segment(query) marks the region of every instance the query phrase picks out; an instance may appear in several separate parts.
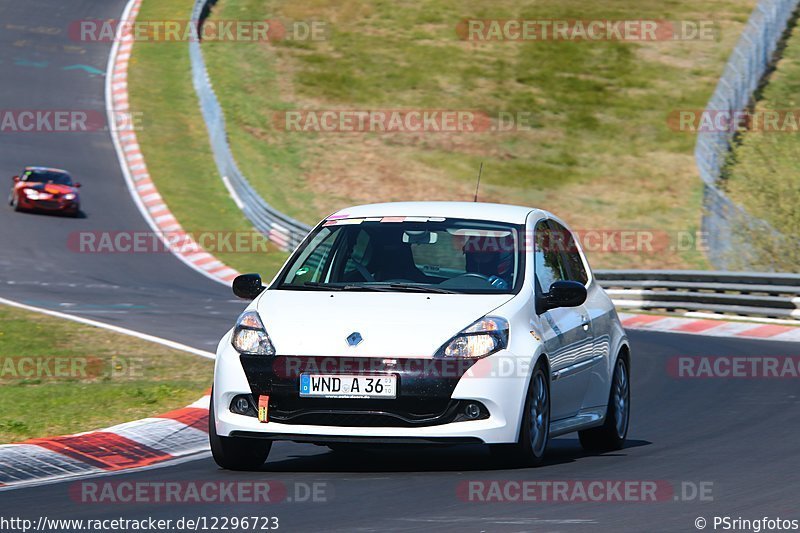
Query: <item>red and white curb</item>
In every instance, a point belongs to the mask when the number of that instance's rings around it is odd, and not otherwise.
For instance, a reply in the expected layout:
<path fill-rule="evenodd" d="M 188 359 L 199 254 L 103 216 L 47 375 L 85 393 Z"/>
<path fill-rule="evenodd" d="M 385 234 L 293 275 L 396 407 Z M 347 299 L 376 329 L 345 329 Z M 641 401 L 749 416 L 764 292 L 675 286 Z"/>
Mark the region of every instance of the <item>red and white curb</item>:
<path fill-rule="evenodd" d="M 130 110 L 127 79 L 129 62 L 134 43 L 134 36 L 129 32 L 117 38 L 112 46 L 106 73 L 106 98 L 111 134 L 128 188 L 137 206 L 152 229 L 178 258 L 191 268 L 209 278 L 228 285 L 239 273 L 223 263 L 206 251 L 185 231 L 167 206 L 152 180 L 138 142 Z M 120 27 L 131 27 L 139 12 L 142 0 L 130 0 L 122 14 Z"/>
<path fill-rule="evenodd" d="M 623 326 L 628 329 L 703 335 L 710 336 L 800 342 L 800 327 L 780 324 L 730 321 L 726 319 L 713 319 L 625 313 L 621 311 L 619 315 Z"/>
<path fill-rule="evenodd" d="M 0 491 L 21 486 L 145 467 L 207 451 L 208 447 L 207 425 L 210 396 L 206 395 L 189 406 L 157 416 L 126 423 L 100 430 L 73 435 L 33 439 L 17 444 L 0 445 Z"/>

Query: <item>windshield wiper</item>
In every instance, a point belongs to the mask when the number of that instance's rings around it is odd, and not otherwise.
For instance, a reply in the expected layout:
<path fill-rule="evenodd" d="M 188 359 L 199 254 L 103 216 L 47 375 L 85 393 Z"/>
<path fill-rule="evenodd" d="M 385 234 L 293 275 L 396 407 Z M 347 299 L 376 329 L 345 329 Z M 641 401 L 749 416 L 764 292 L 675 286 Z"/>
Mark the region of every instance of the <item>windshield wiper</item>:
<path fill-rule="evenodd" d="M 325 290 L 338 291 L 345 290 L 345 287 L 342 285 L 334 285 L 325 283 L 315 282 L 304 282 L 302 287 L 312 288 L 316 290 Z"/>
<path fill-rule="evenodd" d="M 388 283 L 379 283 L 373 284 L 369 283 L 361 284 L 334 284 L 315 282 L 306 282 L 301 286 L 320 290 L 343 291 L 364 291 L 387 292 L 403 291 L 412 292 L 421 292 L 447 294 L 455 294 L 455 292 L 433 286 L 422 284 Z"/>
<path fill-rule="evenodd" d="M 446 294 L 455 294 L 455 292 L 450 290 L 445 289 L 429 285 L 421 284 L 392 283 L 387 285 L 390 289 L 395 290 L 415 292 L 424 292 Z"/>

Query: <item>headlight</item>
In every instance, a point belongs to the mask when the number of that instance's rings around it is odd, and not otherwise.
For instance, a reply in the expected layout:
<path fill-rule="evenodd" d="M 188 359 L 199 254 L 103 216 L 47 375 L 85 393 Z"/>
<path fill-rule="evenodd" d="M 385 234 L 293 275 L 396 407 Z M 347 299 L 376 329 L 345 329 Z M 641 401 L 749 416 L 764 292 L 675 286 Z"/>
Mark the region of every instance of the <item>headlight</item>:
<path fill-rule="evenodd" d="M 238 318 L 233 333 L 231 341 L 234 348 L 241 354 L 254 355 L 275 355 L 275 350 L 259 316 L 256 311 L 246 311 Z"/>
<path fill-rule="evenodd" d="M 499 317 L 484 317 L 467 327 L 446 343 L 438 350 L 435 356 L 445 358 L 464 358 L 475 359 L 485 357 L 507 347 L 509 328 L 507 320 Z"/>
<path fill-rule="evenodd" d="M 68 193 L 63 197 L 67 200 L 73 200 L 76 198 L 76 194 L 72 193 Z"/>
<path fill-rule="evenodd" d="M 27 198 L 34 200 L 38 199 L 39 197 L 39 192 L 33 189 L 24 189 L 23 191 Z"/>

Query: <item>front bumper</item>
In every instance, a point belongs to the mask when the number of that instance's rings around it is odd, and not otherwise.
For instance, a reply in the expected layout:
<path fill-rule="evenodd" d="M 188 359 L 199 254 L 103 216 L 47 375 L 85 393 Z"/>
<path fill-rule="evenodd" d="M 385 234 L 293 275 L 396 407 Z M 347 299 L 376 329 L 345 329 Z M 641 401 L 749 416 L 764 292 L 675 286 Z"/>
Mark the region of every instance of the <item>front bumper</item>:
<path fill-rule="evenodd" d="M 51 212 L 64 212 L 73 213 L 79 211 L 79 202 L 75 200 L 54 199 L 50 200 L 32 200 L 21 194 L 19 201 L 20 207 L 27 210 L 35 210 Z"/>
<path fill-rule="evenodd" d="M 483 359 L 445 367 L 437 359 L 419 359 L 317 358 L 238 356 L 225 337 L 217 355 L 213 397 L 217 434 L 224 436 L 257 437 L 308 442 L 416 442 L 467 442 L 504 443 L 516 441 L 528 380 L 526 376 L 505 376 L 496 374 L 498 360 L 513 356 L 505 350 Z M 398 377 L 398 394 L 396 399 L 344 399 L 300 398 L 298 381 L 300 373 L 395 373 Z M 269 396 L 269 422 L 263 424 L 256 417 L 233 413 L 229 408 L 234 397 L 248 394 Z M 467 403 L 478 403 L 487 413 L 479 419 L 465 420 L 458 416 Z"/>

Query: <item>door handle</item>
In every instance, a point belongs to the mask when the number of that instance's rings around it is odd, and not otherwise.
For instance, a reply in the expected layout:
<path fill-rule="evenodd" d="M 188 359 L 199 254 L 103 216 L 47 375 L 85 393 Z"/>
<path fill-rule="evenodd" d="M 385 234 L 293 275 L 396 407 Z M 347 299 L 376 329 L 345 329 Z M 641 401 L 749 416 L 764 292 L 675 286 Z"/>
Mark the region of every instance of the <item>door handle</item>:
<path fill-rule="evenodd" d="M 584 331 L 588 331 L 590 325 L 590 321 L 588 317 L 584 316 L 581 317 L 582 321 L 581 326 Z"/>

